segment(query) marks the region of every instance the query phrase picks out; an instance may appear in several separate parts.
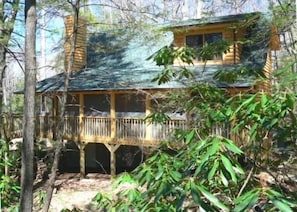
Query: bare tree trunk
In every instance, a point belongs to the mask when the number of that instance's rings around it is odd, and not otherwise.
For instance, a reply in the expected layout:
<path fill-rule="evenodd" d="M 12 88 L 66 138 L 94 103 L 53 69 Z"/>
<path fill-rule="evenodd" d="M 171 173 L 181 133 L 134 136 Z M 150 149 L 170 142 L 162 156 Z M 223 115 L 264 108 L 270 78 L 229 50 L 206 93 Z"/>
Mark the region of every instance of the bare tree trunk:
<path fill-rule="evenodd" d="M 0 47 L 0 137 L 1 139 L 4 135 L 3 129 L 4 123 L 2 114 L 3 110 L 3 93 L 4 88 L 3 87 L 3 83 L 5 75 L 6 65 L 6 55 L 5 44 L 1 44 Z M 0 3 L 0 36 L 1 38 L 4 37 L 4 32 L 5 28 L 4 26 L 5 18 L 4 9 L 4 5 L 3 0 L 1 0 Z"/>
<path fill-rule="evenodd" d="M 2 137 L 4 136 L 3 127 L 2 115 L 3 111 L 3 90 L 4 90 L 3 86 L 4 76 L 5 78 L 6 61 L 5 54 L 6 56 L 5 49 L 1 44 L 0 46 L 0 121 L 1 125 L 0 132 L 0 137 Z M 1 38 L 3 36 L 1 35 L 0 35 Z"/>
<path fill-rule="evenodd" d="M 46 29 L 45 31 L 46 23 L 46 11 L 43 9 L 41 9 L 41 17 L 40 24 L 41 28 L 40 35 L 40 56 L 39 73 L 39 79 L 37 80 L 42 80 L 46 78 L 47 78 L 47 74 L 46 65 L 47 61 L 46 60 Z"/>
<path fill-rule="evenodd" d="M 70 78 L 73 67 L 75 55 L 75 51 L 77 36 L 78 23 L 80 4 L 80 0 L 76 0 L 75 2 L 71 1 L 68 1 L 72 6 L 74 13 L 74 17 L 73 34 L 70 38 L 71 48 L 70 56 L 68 64 L 67 69 L 65 72 L 64 90 L 60 99 L 60 105 L 59 116 L 57 126 L 57 140 L 55 145 L 55 154 L 54 159 L 51 170 L 50 178 L 48 182 L 48 186 L 46 194 L 46 198 L 45 203 L 42 210 L 43 212 L 47 212 L 49 209 L 51 201 L 54 188 L 54 186 L 57 174 L 58 167 L 60 155 L 63 145 L 63 133 L 64 125 L 65 107 L 67 98 L 69 83 Z"/>
<path fill-rule="evenodd" d="M 25 212 L 32 211 L 33 205 L 33 167 L 34 145 L 35 121 L 35 97 L 36 75 L 36 48 L 35 44 L 36 40 L 36 24 L 37 20 L 36 7 L 36 0 L 25 0 L 25 18 L 26 24 L 25 47 L 25 89 L 24 112 L 24 120 L 23 139 L 22 158 L 21 181 L 21 188 L 20 211 Z"/>

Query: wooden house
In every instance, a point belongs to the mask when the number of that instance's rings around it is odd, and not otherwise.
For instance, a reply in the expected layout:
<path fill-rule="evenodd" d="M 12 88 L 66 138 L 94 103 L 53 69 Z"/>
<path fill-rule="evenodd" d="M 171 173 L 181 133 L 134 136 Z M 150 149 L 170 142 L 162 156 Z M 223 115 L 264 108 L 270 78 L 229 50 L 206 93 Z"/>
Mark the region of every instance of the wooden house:
<path fill-rule="evenodd" d="M 80 173 L 85 176 L 89 158 L 96 157 L 98 148 L 94 144 L 100 144 L 100 149 L 103 145 L 109 150 L 110 162 L 111 173 L 115 175 L 116 151 L 120 146 L 133 146 L 142 147 L 158 146 L 161 140 L 167 138 L 174 129 L 186 127 L 186 115 L 172 115 L 170 120 L 163 124 L 150 124 L 144 118 L 152 112 L 152 103 L 151 98 L 152 94 L 185 87 L 184 83 L 177 80 L 159 85 L 151 80 L 163 69 L 147 58 L 166 45 L 173 45 L 177 48 L 187 45 L 191 47 L 201 47 L 217 40 L 224 39 L 231 41 L 229 51 L 209 59 L 206 63 L 198 58 L 194 61 L 194 65 L 190 67 L 195 75 L 195 80 L 201 82 L 210 82 L 229 90 L 231 94 L 253 89 L 269 89 L 271 73 L 271 50 L 277 50 L 279 46 L 278 38 L 275 32 L 271 34 L 271 27 L 261 13 L 252 13 L 202 19 L 188 20 L 172 23 L 163 27 L 167 30 L 157 34 L 152 30 L 141 31 L 122 29 L 112 30 L 86 35 L 86 25 L 85 21 L 80 21 L 78 41 L 75 63 L 68 90 L 69 96 L 67 101 L 64 131 L 64 138 L 75 142 L 78 146 L 80 154 Z M 55 122 L 58 112 L 58 98 L 63 89 L 64 74 L 62 73 L 38 82 L 36 89 L 36 95 L 46 96 L 52 100 L 52 111 L 48 114 L 40 114 L 38 121 L 37 136 L 41 138 L 55 138 Z M 253 80 L 245 79 L 231 83 L 223 83 L 213 79 L 214 74 L 221 70 L 230 70 L 244 66 L 252 72 L 262 72 L 267 77 L 267 81 L 263 83 L 253 84 Z M 71 17 L 66 19 L 66 29 L 73 21 Z M 254 43 L 244 42 L 256 36 L 259 36 Z M 178 66 L 185 65 L 176 60 L 173 65 Z M 66 43 L 65 48 L 67 58 L 69 48 Z M 66 35 L 73 33 L 68 31 Z"/>

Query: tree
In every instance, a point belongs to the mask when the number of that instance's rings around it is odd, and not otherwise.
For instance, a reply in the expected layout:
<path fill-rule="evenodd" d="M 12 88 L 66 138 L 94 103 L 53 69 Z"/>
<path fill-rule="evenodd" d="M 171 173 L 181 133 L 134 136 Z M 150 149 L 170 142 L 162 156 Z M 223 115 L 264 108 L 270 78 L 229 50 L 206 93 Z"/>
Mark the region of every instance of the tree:
<path fill-rule="evenodd" d="M 274 52 L 275 69 L 280 69 L 285 67 L 289 64 L 293 64 L 290 69 L 291 75 L 297 73 L 297 64 L 293 62 L 297 60 L 296 44 L 297 32 L 297 24 L 294 15 L 296 11 L 296 2 L 283 0 L 284 1 L 277 1 L 277 4 L 272 1 L 270 3 L 271 10 L 274 19 L 274 23 L 276 27 L 274 33 L 279 34 L 281 39 L 282 49 L 278 52 L 280 53 Z M 294 85 L 292 89 L 297 89 Z M 286 16 L 286 19 L 282 18 Z"/>
<path fill-rule="evenodd" d="M 6 56 L 9 51 L 9 42 L 14 29 L 14 23 L 15 23 L 19 7 L 19 0 L 14 0 L 10 2 L 4 1 L 6 0 L 1 0 L 0 3 L 0 44 L 1 42 L 0 49 L 0 113 L 2 116 L 3 98 L 3 82 L 5 77 L 5 73 L 7 66 Z"/>
<path fill-rule="evenodd" d="M 11 42 L 13 39 L 13 33 L 19 10 L 19 0 L 7 1 L 1 0 L 0 3 L 0 138 L 1 142 L 0 146 L 1 158 L 0 172 L 1 182 L 1 207 L 11 207 L 15 204 L 18 199 L 19 190 L 17 181 L 11 177 L 11 169 L 15 170 L 11 163 L 16 163 L 16 160 L 11 160 L 14 156 L 9 150 L 9 142 L 11 138 L 11 120 L 7 114 L 11 111 L 8 108 L 8 100 L 7 96 L 13 91 L 9 91 L 8 84 L 12 82 L 8 80 L 9 76 L 8 75 L 13 73 L 7 73 L 7 69 L 10 59 L 15 57 L 15 56 L 11 47 Z M 8 57 L 10 54 L 11 58 Z"/>
<path fill-rule="evenodd" d="M 55 144 L 55 150 L 53 162 L 51 170 L 51 173 L 49 181 L 46 196 L 45 203 L 43 207 L 43 211 L 46 212 L 49 210 L 50 203 L 52 198 L 52 194 L 54 189 L 54 184 L 56 179 L 58 166 L 60 155 L 63 145 L 63 131 L 65 111 L 65 107 L 67 99 L 69 83 L 70 77 L 73 69 L 74 63 L 76 46 L 77 34 L 79 19 L 80 4 L 80 0 L 68 0 L 68 3 L 71 5 L 74 15 L 73 27 L 72 34 L 69 38 L 70 48 L 70 56 L 68 57 L 69 61 L 67 62 L 67 66 L 64 75 L 64 89 L 59 99 L 59 115 L 57 125 L 57 136 Z"/>
<path fill-rule="evenodd" d="M 9 42 L 11 38 L 14 28 L 14 26 L 19 7 L 19 0 L 14 0 L 10 2 L 0 0 L 0 5 L 0 59 L 0 127 L 0 138 L 3 139 L 7 140 L 7 135 L 6 131 L 8 130 L 5 123 L 5 117 L 3 114 L 3 106 L 5 102 L 4 101 L 5 81 L 7 65 L 7 55 L 10 51 L 9 50 Z M 9 170 L 7 165 L 5 169 L 5 173 L 7 176 Z M 4 148 L 8 149 L 8 141 L 6 141 L 6 147 Z M 9 152 L 6 152 L 6 157 L 8 157 Z"/>
<path fill-rule="evenodd" d="M 25 77 L 24 118 L 23 138 L 22 155 L 21 183 L 21 191 L 20 206 L 20 210 L 26 212 L 32 211 L 33 203 L 33 169 L 34 145 L 35 123 L 35 97 L 36 75 L 36 48 L 35 44 L 36 40 L 36 23 L 37 19 L 36 6 L 36 0 L 25 0 L 25 22 L 26 26 L 25 43 Z"/>

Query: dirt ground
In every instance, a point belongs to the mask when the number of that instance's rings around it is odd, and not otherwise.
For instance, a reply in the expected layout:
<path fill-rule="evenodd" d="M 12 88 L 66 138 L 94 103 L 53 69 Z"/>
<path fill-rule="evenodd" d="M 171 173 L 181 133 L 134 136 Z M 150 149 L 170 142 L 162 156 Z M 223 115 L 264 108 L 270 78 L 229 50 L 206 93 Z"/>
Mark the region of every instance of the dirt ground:
<path fill-rule="evenodd" d="M 55 185 L 55 189 L 53 195 L 50 208 L 50 212 L 59 212 L 63 209 L 73 210 L 74 208 L 79 210 L 77 211 L 97 211 L 92 203 L 92 199 L 95 197 L 98 192 L 112 192 L 112 181 L 110 175 L 102 174 L 89 174 L 81 180 L 79 174 L 75 173 L 68 173 L 60 175 L 56 181 Z M 36 205 L 38 205 L 38 201 L 40 200 L 40 196 L 37 189 L 36 194 Z M 39 211 L 41 209 L 36 208 L 35 211 Z"/>

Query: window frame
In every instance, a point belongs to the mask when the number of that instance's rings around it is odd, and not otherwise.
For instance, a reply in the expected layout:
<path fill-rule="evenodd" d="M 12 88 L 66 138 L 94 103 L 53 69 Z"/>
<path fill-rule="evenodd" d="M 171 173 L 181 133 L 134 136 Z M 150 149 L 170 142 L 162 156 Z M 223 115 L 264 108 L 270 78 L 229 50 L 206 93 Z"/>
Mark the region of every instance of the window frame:
<path fill-rule="evenodd" d="M 224 32 L 222 31 L 213 31 L 209 32 L 205 31 L 207 32 L 195 32 L 187 34 L 184 35 L 184 46 L 188 46 L 187 43 L 187 37 L 196 36 L 202 36 L 202 41 L 203 43 L 201 47 L 197 47 L 199 48 L 203 48 L 205 46 L 206 40 L 206 35 L 216 34 L 220 34 L 221 36 L 221 40 L 225 39 L 224 38 Z M 224 53 L 222 53 L 221 57 L 218 56 L 214 56 L 214 58 L 210 60 L 206 60 L 215 63 L 223 63 L 224 59 Z M 200 58 L 197 57 L 193 62 L 196 63 L 203 63 L 204 61 Z M 190 46 L 188 47 L 192 48 L 194 47 Z"/>

